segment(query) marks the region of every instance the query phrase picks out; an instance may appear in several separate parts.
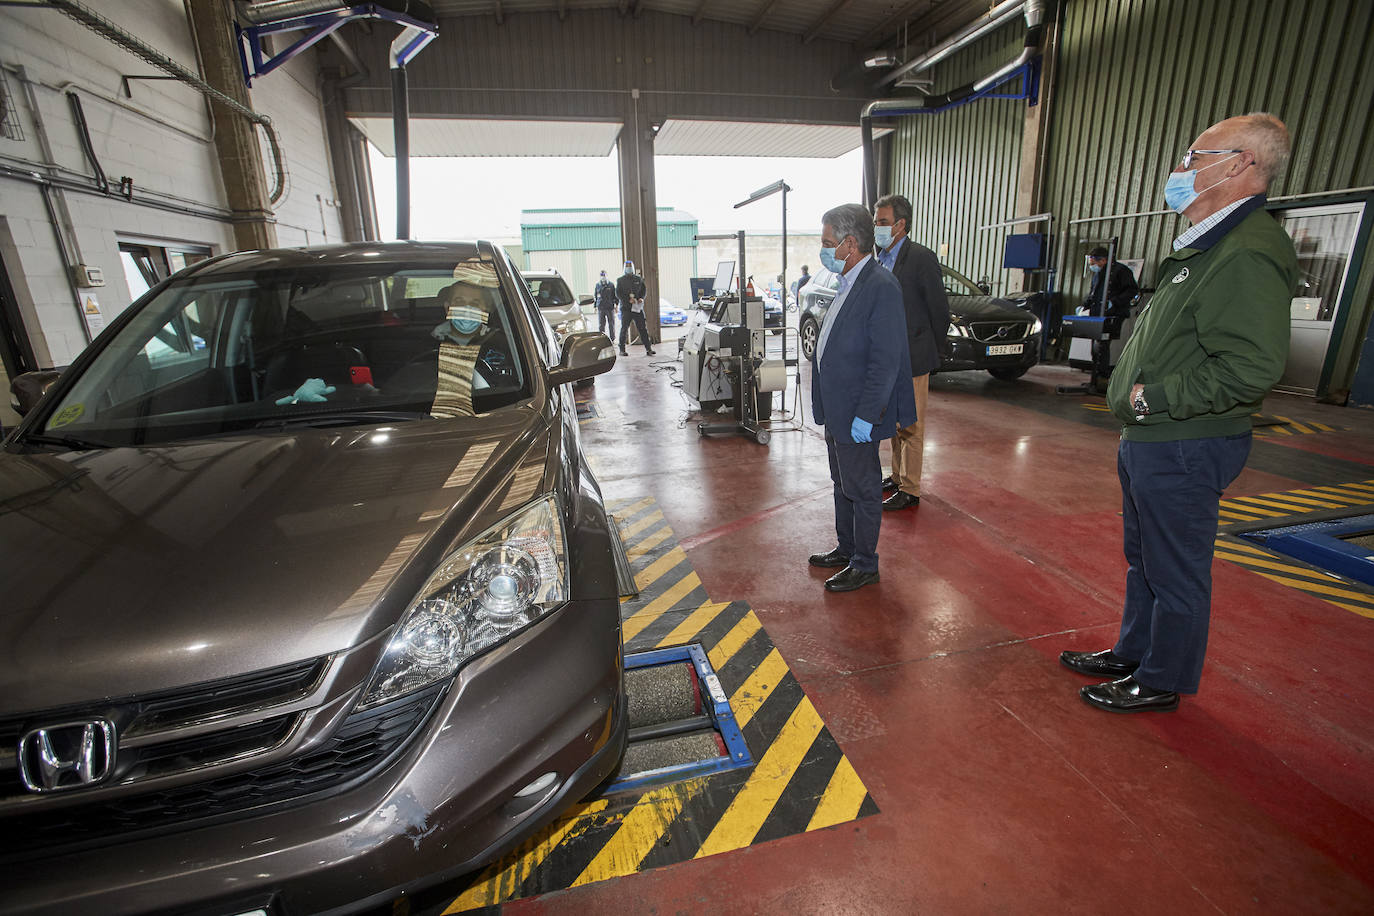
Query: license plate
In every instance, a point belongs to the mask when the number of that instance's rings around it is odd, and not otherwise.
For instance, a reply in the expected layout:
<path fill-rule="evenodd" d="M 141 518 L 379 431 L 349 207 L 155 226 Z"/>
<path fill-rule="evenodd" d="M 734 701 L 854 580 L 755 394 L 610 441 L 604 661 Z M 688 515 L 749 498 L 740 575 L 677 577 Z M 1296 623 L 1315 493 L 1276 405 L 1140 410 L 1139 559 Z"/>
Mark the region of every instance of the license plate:
<path fill-rule="evenodd" d="M 1019 343 L 1015 344 L 989 345 L 985 353 L 989 356 L 996 356 L 1017 355 L 1023 353 L 1024 344 Z"/>

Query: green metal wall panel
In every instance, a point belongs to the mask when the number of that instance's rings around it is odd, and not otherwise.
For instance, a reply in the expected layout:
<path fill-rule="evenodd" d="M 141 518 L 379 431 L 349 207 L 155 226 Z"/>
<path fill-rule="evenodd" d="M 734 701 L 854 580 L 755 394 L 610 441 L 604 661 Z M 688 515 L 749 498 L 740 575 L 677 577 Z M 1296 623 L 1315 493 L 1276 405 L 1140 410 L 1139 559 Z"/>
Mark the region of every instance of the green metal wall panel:
<path fill-rule="evenodd" d="M 620 225 L 558 226 L 521 225 L 522 242 L 526 251 L 535 251 L 622 248 Z"/>
<path fill-rule="evenodd" d="M 942 262 L 976 279 L 987 276 L 999 291 L 1006 276 L 1000 267 L 1000 234 L 978 231 L 978 227 L 1012 217 L 1021 149 L 1025 103 L 1006 99 L 981 99 L 946 112 L 902 117 L 893 136 L 892 191 L 906 195 L 913 205 L 912 237 L 936 252 Z M 1025 27 L 1016 22 L 1002 28 L 922 75 L 933 79 L 933 92 L 944 92 L 968 84 L 1014 58 L 1022 45 Z M 997 90 L 1006 93 L 1020 88 L 1019 79 Z"/>
<path fill-rule="evenodd" d="M 1081 256 L 1087 240 L 1117 234 L 1123 257 L 1145 259 L 1144 283 L 1153 286 L 1155 267 L 1187 222 L 1172 213 L 1071 225 L 1072 220 L 1163 210 L 1162 189 L 1168 172 L 1198 133 L 1224 116 L 1267 110 L 1286 121 L 1295 140 L 1289 169 L 1272 187 L 1270 197 L 1374 186 L 1374 2 L 1353 0 L 1064 0 L 1049 127 L 1042 210 L 1052 212 L 1061 273 L 1058 283 L 1071 306 L 1088 291 Z M 989 275 L 1002 290 L 1001 248 L 1006 233 L 976 228 L 1012 217 L 1026 103 L 985 99 L 942 114 L 902 118 L 894 139 L 892 188 L 911 197 L 916 211 L 912 235 L 938 252 L 943 241 L 950 245 L 942 261 L 975 277 Z M 1016 55 L 1024 29 L 1015 21 L 932 70 L 936 91 L 949 90 L 984 74 Z M 1348 322 L 1331 375 L 1332 392 L 1348 386 L 1359 347 L 1369 333 L 1374 254 L 1372 245 L 1354 290 Z"/>

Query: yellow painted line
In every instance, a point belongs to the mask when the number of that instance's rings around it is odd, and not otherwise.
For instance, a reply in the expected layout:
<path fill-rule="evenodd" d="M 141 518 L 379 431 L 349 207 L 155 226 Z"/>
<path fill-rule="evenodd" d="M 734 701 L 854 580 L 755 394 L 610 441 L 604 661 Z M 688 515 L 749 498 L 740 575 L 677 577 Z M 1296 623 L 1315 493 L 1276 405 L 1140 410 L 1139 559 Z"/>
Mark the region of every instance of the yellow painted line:
<path fill-rule="evenodd" d="M 612 514 L 619 516 L 626 517 L 633 516 L 654 503 L 654 497 L 644 497 L 634 502 L 612 510 Z"/>
<path fill-rule="evenodd" d="M 806 829 L 811 831 L 856 819 L 867 792 L 847 757 L 842 757 Z"/>
<path fill-rule="evenodd" d="M 655 621 L 664 612 L 672 608 L 677 601 L 702 584 L 695 572 L 689 572 L 684 578 L 622 623 L 622 640 L 627 643 Z"/>
<path fill-rule="evenodd" d="M 1370 501 L 1370 497 L 1356 495 L 1345 493 L 1331 493 L 1321 492 L 1314 490 L 1301 490 L 1294 491 L 1294 495 L 1298 495 L 1331 500 L 1340 500 L 1352 505 L 1366 504 Z"/>
<path fill-rule="evenodd" d="M 1370 608 L 1355 606 L 1331 599 L 1324 599 L 1335 605 L 1364 617 L 1374 619 L 1374 608 Z"/>
<path fill-rule="evenodd" d="M 1235 521 L 1256 521 L 1260 518 L 1258 516 L 1246 515 L 1222 509 L 1219 512 L 1219 518 Z"/>
<path fill-rule="evenodd" d="M 656 846 L 688 800 L 700 792 L 705 780 L 698 779 L 663 787 L 647 793 L 639 800 L 625 817 L 613 836 L 569 887 L 576 887 L 637 872 L 642 861 Z"/>
<path fill-rule="evenodd" d="M 1303 424 L 1284 416 L 1275 415 L 1275 418 L 1282 421 L 1290 426 L 1297 432 L 1305 434 L 1310 434 L 1314 431 Z"/>
<path fill-rule="evenodd" d="M 1315 428 L 1321 431 L 1336 431 L 1336 428 L 1317 422 L 1311 422 L 1310 425 Z"/>
<path fill-rule="evenodd" d="M 635 522 L 621 529 L 621 536 L 623 541 L 627 541 L 658 522 L 663 520 L 663 516 L 661 511 L 656 510 Z"/>
<path fill-rule="evenodd" d="M 719 671 L 750 638 L 762 627 L 754 612 L 749 611 L 717 644 L 708 651 L 708 658 L 714 670 Z"/>
<path fill-rule="evenodd" d="M 526 879 L 545 859 L 548 855 L 578 827 L 585 827 L 589 816 L 606 808 L 608 801 L 601 799 L 580 808 L 576 808 L 552 829 L 536 847 L 493 877 L 469 888 L 445 909 L 443 916 L 481 907 L 494 905 L 510 899 L 516 895 Z"/>
<path fill-rule="evenodd" d="M 1321 486 L 1312 488 L 1325 496 L 1328 493 L 1358 500 L 1374 500 L 1374 493 L 1369 493 L 1356 489 L 1349 489 L 1350 485 L 1342 485 L 1338 486 Z"/>
<path fill-rule="evenodd" d="M 729 606 L 729 602 L 715 603 L 707 600 L 685 620 L 659 642 L 657 647 L 664 647 L 684 644 L 691 641 L 715 619 L 723 609 Z"/>
<path fill-rule="evenodd" d="M 1223 500 L 1221 504 L 1223 509 L 1229 509 L 1233 511 L 1238 511 L 1242 510 L 1249 513 L 1266 517 L 1284 517 L 1292 512 L 1280 512 L 1244 504 L 1236 505 L 1234 500 L 1243 498 L 1239 497 Z"/>
<path fill-rule="evenodd" d="M 635 575 L 635 583 L 640 591 L 646 590 L 649 586 L 687 560 L 682 548 L 675 547 Z"/>
<path fill-rule="evenodd" d="M 1271 552 L 1267 551 L 1252 545 L 1235 541 L 1223 540 L 1218 538 L 1215 543 L 1216 550 L 1240 551 L 1268 558 L 1275 555 Z"/>
<path fill-rule="evenodd" d="M 666 525 L 645 536 L 626 551 L 628 559 L 632 561 L 639 558 L 672 536 L 673 531 Z"/>
<path fill-rule="evenodd" d="M 1214 556 L 1249 567 L 1261 567 L 1290 573 L 1296 575 L 1318 577 L 1327 582 L 1339 580 L 1322 572 L 1267 559 L 1259 558 L 1247 555 L 1229 555 L 1221 550 L 1216 550 Z"/>
<path fill-rule="evenodd" d="M 1368 491 L 1374 494 L 1374 485 L 1371 485 L 1371 482 L 1351 482 L 1353 483 L 1343 484 L 1342 487 L 1349 488 L 1353 488 L 1364 491 Z"/>
<path fill-rule="evenodd" d="M 730 706 L 739 727 L 743 729 L 761 707 L 788 672 L 788 667 L 775 647 L 731 697 Z"/>
<path fill-rule="evenodd" d="M 1356 591 L 1300 580 L 1287 578 L 1271 573 L 1257 571 L 1257 574 L 1286 585 L 1308 592 L 1323 595 L 1328 595 L 1358 602 L 1362 604 L 1368 602 L 1369 609 L 1374 612 L 1374 597 Z"/>
<path fill-rule="evenodd" d="M 696 859 L 750 845 L 824 725 L 809 700 L 804 697 L 759 762 L 748 780 L 697 851 Z"/>
<path fill-rule="evenodd" d="M 1307 506 L 1315 506 L 1321 508 L 1341 508 L 1340 504 L 1284 494 L 1269 494 L 1262 497 L 1236 497 L 1236 499 L 1247 502 L 1254 502 L 1263 505 L 1285 509 L 1291 513 L 1295 508 L 1310 511 Z"/>

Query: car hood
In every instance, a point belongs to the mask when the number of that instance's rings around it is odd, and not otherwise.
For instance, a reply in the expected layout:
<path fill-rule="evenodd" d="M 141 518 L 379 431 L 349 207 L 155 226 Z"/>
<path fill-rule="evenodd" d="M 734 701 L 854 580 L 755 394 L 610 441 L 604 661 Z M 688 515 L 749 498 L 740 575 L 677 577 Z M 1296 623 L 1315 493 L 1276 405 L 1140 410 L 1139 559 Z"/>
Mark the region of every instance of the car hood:
<path fill-rule="evenodd" d="M 1010 300 L 985 296 L 952 295 L 948 298 L 951 316 L 960 316 L 965 320 L 1032 320 L 1035 316 L 1024 309 L 1018 307 Z"/>
<path fill-rule="evenodd" d="M 444 554 L 542 492 L 549 445 L 548 424 L 526 405 L 480 418 L 400 423 L 389 429 L 372 426 L 218 438 L 157 447 L 32 454 L 0 453 L 0 578 L 6 594 L 0 605 L 0 644 L 5 658 L 0 683 L 0 715 L 163 689 L 246 673 L 348 649 L 394 625 Z"/>
<path fill-rule="evenodd" d="M 563 306 L 553 305 L 540 307 L 540 311 L 552 327 L 582 315 L 580 308 L 575 302 Z"/>

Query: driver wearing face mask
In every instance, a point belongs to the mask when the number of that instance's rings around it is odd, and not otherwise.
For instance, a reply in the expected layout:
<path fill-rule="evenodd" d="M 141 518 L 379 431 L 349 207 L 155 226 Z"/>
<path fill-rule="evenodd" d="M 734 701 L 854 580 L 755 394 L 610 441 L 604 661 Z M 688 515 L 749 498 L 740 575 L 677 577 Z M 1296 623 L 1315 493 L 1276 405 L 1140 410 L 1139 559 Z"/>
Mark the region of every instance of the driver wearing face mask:
<path fill-rule="evenodd" d="M 446 288 L 442 300 L 446 310 L 446 318 L 430 333 L 440 340 L 436 392 L 431 414 L 440 418 L 475 415 L 472 402 L 474 388 L 487 387 L 476 371 L 481 348 L 479 338 L 484 334 L 488 318 L 487 291 L 476 284 L 460 281 Z"/>

